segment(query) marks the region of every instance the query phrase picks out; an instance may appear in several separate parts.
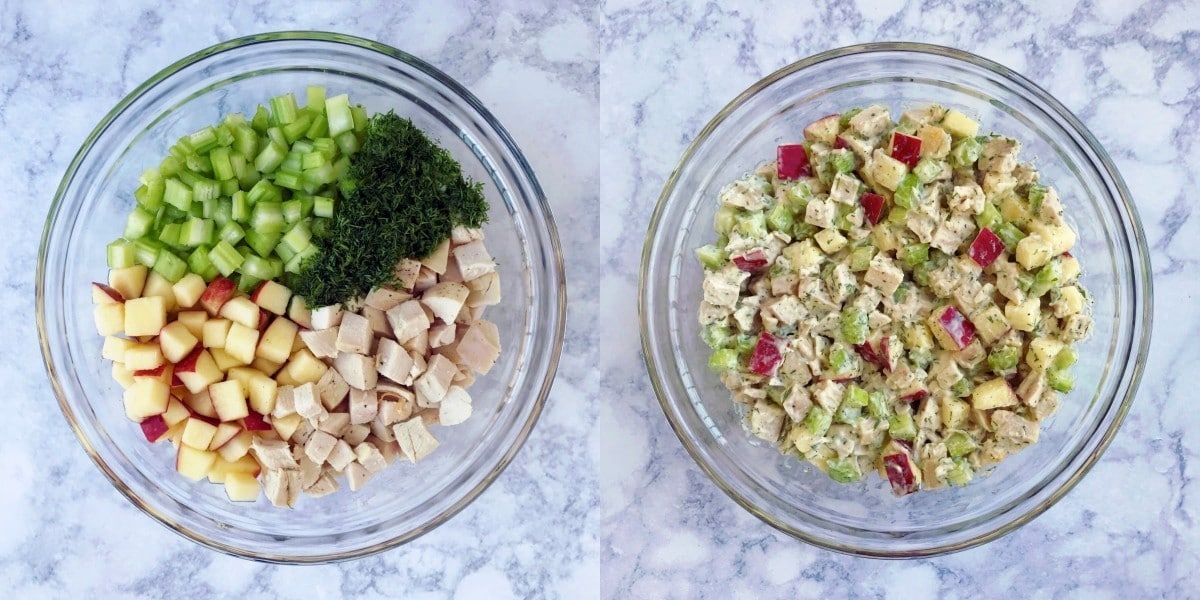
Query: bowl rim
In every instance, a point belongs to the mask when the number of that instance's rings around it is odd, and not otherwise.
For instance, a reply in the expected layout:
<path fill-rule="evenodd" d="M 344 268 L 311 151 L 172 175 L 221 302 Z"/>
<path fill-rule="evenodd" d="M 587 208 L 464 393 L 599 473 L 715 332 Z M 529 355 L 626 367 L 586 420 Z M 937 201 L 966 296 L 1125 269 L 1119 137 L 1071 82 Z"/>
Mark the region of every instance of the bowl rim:
<path fill-rule="evenodd" d="M 817 53 L 782 67 L 752 84 L 723 107 L 692 139 L 665 183 L 650 220 L 642 251 L 638 290 L 638 306 L 642 355 L 655 394 L 670 426 L 695 463 L 727 496 L 766 524 L 792 537 L 819 547 L 848 555 L 889 559 L 921 558 L 949 554 L 990 542 L 1008 534 L 1038 517 L 1074 488 L 1096 463 L 1111 443 L 1130 409 L 1140 383 L 1149 350 L 1153 327 L 1153 280 L 1144 230 L 1130 192 L 1107 152 L 1087 127 L 1067 108 L 1039 85 L 1017 72 L 997 62 L 957 48 L 917 42 L 875 42 L 845 46 Z M 703 457 L 697 446 L 685 433 L 684 426 L 674 415 L 649 335 L 649 307 L 647 303 L 648 271 L 654 248 L 654 239 L 680 175 L 704 141 L 736 110 L 760 92 L 784 78 L 820 64 L 849 56 L 877 53 L 895 53 L 932 56 L 965 62 L 1000 76 L 1013 83 L 1063 121 L 1078 134 L 1103 168 L 1102 174 L 1117 191 L 1117 199 L 1129 217 L 1133 243 L 1130 261 L 1133 268 L 1133 312 L 1137 312 L 1140 291 L 1142 326 L 1133 333 L 1141 338 L 1130 364 L 1125 367 L 1130 381 L 1115 415 L 1093 450 L 1067 479 L 1042 501 L 1007 523 L 962 541 L 906 550 L 885 550 L 859 547 L 834 541 L 793 527 L 761 509 L 731 486 Z M 1142 277 L 1137 281 L 1138 267 Z"/>
<path fill-rule="evenodd" d="M 35 277 L 35 316 L 43 363 L 61 411 L 86 453 L 114 487 L 136 507 L 170 530 L 194 542 L 229 555 L 273 564 L 317 564 L 337 562 L 368 556 L 403 545 L 439 527 L 479 497 L 511 463 L 530 435 L 543 410 L 556 377 L 564 342 L 566 313 L 566 275 L 558 229 L 546 196 L 528 161 L 510 134 L 476 96 L 460 83 L 427 61 L 388 45 L 358 36 L 319 30 L 283 30 L 242 36 L 217 43 L 190 54 L 161 69 L 122 98 L 99 122 L 82 142 L 64 173 L 48 210 L 41 238 Z M 116 474 L 100 455 L 80 427 L 58 377 L 58 370 L 52 358 L 45 323 L 45 273 L 51 229 L 69 184 L 73 181 L 86 153 L 124 111 L 144 94 L 187 67 L 220 54 L 259 44 L 275 44 L 289 42 L 313 42 L 346 45 L 372 51 L 420 71 L 453 93 L 483 120 L 496 136 L 498 143 L 511 153 L 521 177 L 527 180 L 531 203 L 538 208 L 545 222 L 549 246 L 546 250 L 553 266 L 550 281 L 557 301 L 547 302 L 554 315 L 546 322 L 552 334 L 552 346 L 547 354 L 546 372 L 536 390 L 531 410 L 513 442 L 492 469 L 461 498 L 421 525 L 399 536 L 360 548 L 339 552 L 295 556 L 255 551 L 213 539 L 175 521 L 133 492 Z"/>

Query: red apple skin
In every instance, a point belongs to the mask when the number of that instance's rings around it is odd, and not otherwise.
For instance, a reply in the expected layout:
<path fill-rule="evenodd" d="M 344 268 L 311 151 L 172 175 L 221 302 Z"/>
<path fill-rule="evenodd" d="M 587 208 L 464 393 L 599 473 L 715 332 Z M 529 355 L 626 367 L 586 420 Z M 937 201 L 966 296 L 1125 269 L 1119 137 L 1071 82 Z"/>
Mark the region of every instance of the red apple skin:
<path fill-rule="evenodd" d="M 268 325 L 271 320 L 271 314 L 267 311 L 260 308 L 259 313 L 258 331 L 264 331 Z"/>
<path fill-rule="evenodd" d="M 982 268 L 986 268 L 1005 250 L 1005 246 L 1002 240 L 997 236 L 987 227 L 981 229 L 979 233 L 970 246 L 968 252 L 969 257 Z"/>
<path fill-rule="evenodd" d="M 214 317 L 218 315 L 221 307 L 236 293 L 236 285 L 233 281 L 222 276 L 218 275 L 208 286 L 197 303 L 208 312 L 210 316 Z"/>
<path fill-rule="evenodd" d="M 906 164 L 910 169 L 915 167 L 920 160 L 921 143 L 921 139 L 917 137 L 908 135 L 898 132 L 893 132 L 892 143 L 891 157 Z"/>
<path fill-rule="evenodd" d="M 866 362 L 877 365 L 882 367 L 883 364 L 878 355 L 868 342 L 863 344 L 858 344 L 853 346 L 854 349 Z"/>
<path fill-rule="evenodd" d="M 200 355 L 203 349 L 199 343 L 194 349 L 177 364 L 174 373 L 194 372 Z"/>
<path fill-rule="evenodd" d="M 917 402 L 927 397 L 928 395 L 928 390 L 921 388 L 914 391 L 912 391 L 900 397 L 901 400 L 911 403 Z"/>
<path fill-rule="evenodd" d="M 772 377 L 782 362 L 782 356 L 779 346 L 779 340 L 767 332 L 763 332 L 750 358 L 748 367 L 750 371 L 763 376 Z"/>
<path fill-rule="evenodd" d="M 168 431 L 169 427 L 164 420 L 161 415 L 154 415 L 143 420 L 140 424 L 141 429 L 148 442 L 154 443 L 160 440 Z"/>
<path fill-rule="evenodd" d="M 891 336 L 883 336 L 880 341 L 880 348 L 878 354 L 880 358 L 880 364 L 883 369 L 888 372 L 892 371 L 895 366 L 890 350 L 890 342 Z"/>
<path fill-rule="evenodd" d="M 793 180 L 803 177 L 812 176 L 812 171 L 808 156 L 803 146 L 799 144 L 785 144 L 777 146 L 777 174 L 780 180 Z"/>
<path fill-rule="evenodd" d="M 743 255 L 732 257 L 732 261 L 738 269 L 747 272 L 757 272 L 767 267 L 767 259 L 765 253 L 760 249 L 755 249 Z"/>
<path fill-rule="evenodd" d="M 915 475 L 915 466 L 910 456 L 906 453 L 896 453 L 883 456 L 885 468 L 893 493 L 897 496 L 903 496 L 917 491 L 917 487 Z"/>
<path fill-rule="evenodd" d="M 169 364 L 165 362 L 154 369 L 149 369 L 137 370 L 133 372 L 133 377 L 148 377 L 155 378 L 161 376 L 168 365 Z"/>
<path fill-rule="evenodd" d="M 108 285 L 97 282 L 92 282 L 93 288 L 101 291 L 115 302 L 118 303 L 123 303 L 125 300 L 123 296 L 115 289 Z"/>
<path fill-rule="evenodd" d="M 841 149 L 848 148 L 848 144 L 844 138 L 839 134 L 835 139 L 834 146 L 833 144 L 833 149 Z"/>
<path fill-rule="evenodd" d="M 885 197 L 874 193 L 868 192 L 862 195 L 860 202 L 864 209 L 864 216 L 872 226 L 876 225 L 880 220 L 885 202 Z"/>
<path fill-rule="evenodd" d="M 243 425 L 247 431 L 263 431 L 273 429 L 272 425 L 267 422 L 262 415 L 254 411 L 249 411 L 249 415 L 243 419 Z"/>
<path fill-rule="evenodd" d="M 974 339 L 976 331 L 974 324 L 953 306 L 947 306 L 939 316 L 938 322 L 942 329 L 949 335 L 960 350 L 968 346 Z"/>

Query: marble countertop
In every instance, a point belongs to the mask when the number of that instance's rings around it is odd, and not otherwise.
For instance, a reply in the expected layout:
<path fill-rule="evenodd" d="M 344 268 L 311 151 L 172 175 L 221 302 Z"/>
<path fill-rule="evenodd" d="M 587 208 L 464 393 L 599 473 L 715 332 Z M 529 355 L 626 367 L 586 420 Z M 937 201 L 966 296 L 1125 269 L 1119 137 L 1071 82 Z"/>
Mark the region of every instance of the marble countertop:
<path fill-rule="evenodd" d="M 946 3 L 804 0 L 736 11 L 716 3 L 607 1 L 204 3 L 176 9 L 145 0 L 65 4 L 12 0 L 0 4 L 0 148 L 0 176 L 10 191 L 0 196 L 0 311 L 14 316 L 10 343 L 0 345 L 0 379 L 9 387 L 17 421 L 0 440 L 11 478 L 0 489 L 0 589 L 13 598 L 158 597 L 191 591 L 197 597 L 622 597 L 951 597 L 1000 594 L 1039 597 L 1184 597 L 1197 592 L 1187 583 L 1200 566 L 1200 503 L 1196 479 L 1200 418 L 1185 390 L 1200 388 L 1197 311 L 1190 308 L 1200 282 L 1200 238 L 1189 192 L 1200 180 L 1200 2 L 1097 0 L 1034 2 L 1002 9 L 994 2 Z M 38 359 L 32 280 L 45 209 L 76 147 L 109 108 L 145 78 L 186 54 L 232 37 L 280 29 L 330 29 L 379 40 L 422 57 L 466 84 L 494 111 L 528 155 L 555 210 L 568 268 L 570 310 L 565 355 L 548 406 L 526 446 L 495 484 L 449 523 L 406 546 L 359 561 L 312 567 L 268 566 L 219 554 L 175 536 L 127 503 L 95 469 L 62 419 Z M 661 414 L 642 364 L 634 304 L 642 238 L 657 194 L 684 147 L 722 105 L 761 76 L 815 51 L 886 38 L 954 45 L 1004 63 L 1043 85 L 1080 116 L 1111 152 L 1135 196 L 1153 254 L 1158 326 L 1138 400 L 1110 450 L 1076 490 L 1028 526 L 991 544 L 947 557 L 904 562 L 857 559 L 817 549 L 778 533 L 738 507 L 696 468 Z"/>

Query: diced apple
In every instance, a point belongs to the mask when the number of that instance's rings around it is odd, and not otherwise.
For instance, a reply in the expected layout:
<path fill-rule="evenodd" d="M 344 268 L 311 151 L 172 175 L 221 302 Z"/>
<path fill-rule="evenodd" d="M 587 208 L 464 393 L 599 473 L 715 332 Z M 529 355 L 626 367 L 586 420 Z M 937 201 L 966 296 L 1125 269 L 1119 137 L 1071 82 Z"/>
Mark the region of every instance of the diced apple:
<path fill-rule="evenodd" d="M 984 226 L 979 233 L 968 249 L 968 254 L 972 260 L 978 264 L 981 268 L 986 268 L 1005 250 L 1005 246 L 1002 240 L 988 228 Z"/>
<path fill-rule="evenodd" d="M 175 298 L 176 305 L 182 308 L 189 308 L 194 307 L 205 291 L 207 286 L 202 277 L 195 273 L 188 273 L 173 285 L 172 288 Z"/>
<path fill-rule="evenodd" d="M 142 292 L 142 297 L 157 297 L 162 298 L 164 307 L 167 312 L 171 312 L 175 310 L 176 306 L 176 300 L 172 283 L 157 272 L 151 271 L 148 275 L 145 285 Z"/>
<path fill-rule="evenodd" d="M 110 335 L 105 337 L 102 349 L 102 357 L 108 360 L 122 362 L 125 360 L 124 356 L 126 351 L 137 343 L 129 339 Z"/>
<path fill-rule="evenodd" d="M 1011 301 L 1006 304 L 1004 311 L 1005 317 L 1012 327 L 1018 331 L 1031 332 L 1036 325 L 1040 311 L 1041 303 L 1039 298 L 1027 298 L 1024 302 L 1016 303 Z"/>
<path fill-rule="evenodd" d="M 191 412 L 185 404 L 181 400 L 174 396 L 169 399 L 167 408 L 162 417 L 168 426 L 172 427 L 187 420 L 190 416 Z"/>
<path fill-rule="evenodd" d="M 272 425 L 265 419 L 263 415 L 252 410 L 242 421 L 244 428 L 248 431 L 272 431 L 273 429 Z"/>
<path fill-rule="evenodd" d="M 276 363 L 282 363 L 288 360 L 299 328 L 295 323 L 284 317 L 277 317 L 264 331 L 255 351 L 255 355 Z"/>
<path fill-rule="evenodd" d="M 113 269 L 109 270 L 109 285 L 120 293 L 123 298 L 127 300 L 140 297 L 146 281 L 148 270 L 144 265 L 135 265 L 128 267 Z"/>
<path fill-rule="evenodd" d="M 178 320 L 163 327 L 159 335 L 159 344 L 164 358 L 173 363 L 183 360 L 198 344 L 198 339 Z"/>
<path fill-rule="evenodd" d="M 979 123 L 957 110 L 951 109 L 945 115 L 941 123 L 941 127 L 957 138 L 974 137 L 978 133 Z"/>
<path fill-rule="evenodd" d="M 150 296 L 127 300 L 124 304 L 124 331 L 127 336 L 150 336 L 157 335 L 166 322 L 166 309 L 162 298 L 157 296 Z"/>
<path fill-rule="evenodd" d="M 879 222 L 885 202 L 885 198 L 881 195 L 870 192 L 866 192 L 860 197 L 860 202 L 864 210 L 864 217 L 872 227 Z"/>
<path fill-rule="evenodd" d="M 988 344 L 993 343 L 1011 329 L 1010 325 L 1003 313 L 996 305 L 990 304 L 985 308 L 971 315 L 971 321 L 974 325 L 979 336 Z"/>
<path fill-rule="evenodd" d="M 137 422 L 154 415 L 160 415 L 166 411 L 170 397 L 168 385 L 156 379 L 150 378 L 138 378 L 124 392 L 124 406 L 127 417 Z"/>
<path fill-rule="evenodd" d="M 922 143 L 921 138 L 905 134 L 897 131 L 892 133 L 891 156 L 897 160 L 907 165 L 910 169 L 915 167 L 920 160 Z"/>
<path fill-rule="evenodd" d="M 1081 268 L 1078 260 L 1067 252 L 1060 257 L 1061 271 L 1060 281 L 1064 284 L 1071 284 L 1077 279 L 1081 272 Z"/>
<path fill-rule="evenodd" d="M 175 317 L 175 321 L 181 323 L 192 335 L 198 339 L 202 338 L 203 332 L 203 327 L 208 319 L 207 312 L 200 310 L 180 311 Z"/>
<path fill-rule="evenodd" d="M 133 375 L 135 379 L 144 378 L 155 379 L 169 386 L 171 382 L 173 373 L 173 366 L 169 363 L 164 363 L 152 369 L 133 370 Z"/>
<path fill-rule="evenodd" d="M 271 420 L 271 424 L 281 439 L 287 440 L 291 438 L 304 419 L 299 414 L 293 413 L 282 417 L 273 416 Z"/>
<path fill-rule="evenodd" d="M 821 118 L 809 124 L 803 129 L 803 133 L 807 141 L 816 143 L 817 142 L 833 145 L 836 141 L 840 126 L 840 115 L 836 114 L 832 114 Z"/>
<path fill-rule="evenodd" d="M 187 478 L 197 481 L 205 478 L 217 457 L 217 453 L 196 449 L 185 444 L 179 448 L 176 463 L 176 470 Z"/>
<path fill-rule="evenodd" d="M 866 168 L 875 182 L 887 189 L 894 191 L 903 177 L 908 173 L 908 165 L 888 155 L 881 149 L 875 149 L 872 155 L 872 159 L 867 164 Z"/>
<path fill-rule="evenodd" d="M 185 423 L 182 440 L 183 444 L 196 449 L 207 450 L 210 446 L 217 431 L 217 427 L 204 420 L 197 418 L 189 418 Z"/>
<path fill-rule="evenodd" d="M 751 355 L 748 367 L 751 372 L 766 377 L 772 377 L 782 362 L 782 355 L 779 347 L 780 343 L 774 336 L 764 331 L 761 335 Z"/>
<path fill-rule="evenodd" d="M 799 144 L 782 144 L 777 147 L 777 177 L 781 180 L 793 180 L 813 175 L 808 155 L 803 146 Z"/>
<path fill-rule="evenodd" d="M 235 422 L 222 422 L 217 425 L 215 431 L 207 449 L 215 451 L 219 449 L 243 431 L 241 425 Z"/>
<path fill-rule="evenodd" d="M 253 434 L 243 429 L 231 439 L 217 449 L 218 454 L 225 460 L 231 462 L 237 461 L 248 454 L 253 441 Z"/>
<path fill-rule="evenodd" d="M 204 323 L 202 333 L 203 346 L 206 348 L 224 348 L 229 330 L 232 323 L 227 319 L 221 318 L 209 319 Z"/>
<path fill-rule="evenodd" d="M 230 501 L 239 502 L 253 502 L 257 500 L 260 494 L 260 485 L 256 477 L 246 473 L 232 472 L 226 475 L 223 483 L 227 496 Z"/>
<path fill-rule="evenodd" d="M 141 422 L 140 426 L 146 440 L 151 443 L 156 443 L 165 437 L 170 428 L 169 424 L 165 421 L 162 415 L 152 415 Z"/>
<path fill-rule="evenodd" d="M 116 289 L 104 283 L 92 282 L 92 300 L 94 304 L 123 303 L 125 299 Z"/>
<path fill-rule="evenodd" d="M 1006 380 L 1000 376 L 980 384 L 972 391 L 972 407 L 977 410 L 989 410 L 997 408 L 1016 405 L 1018 402 L 1018 398 Z"/>
<path fill-rule="evenodd" d="M 971 405 L 964 401 L 956 399 L 948 395 L 942 395 L 940 403 L 940 409 L 939 414 L 943 424 L 946 428 L 953 429 L 961 429 L 965 427 L 970 413 Z"/>
<path fill-rule="evenodd" d="M 123 361 L 126 367 L 134 371 L 154 369 L 163 364 L 164 357 L 158 345 L 151 343 L 143 343 L 141 344 L 134 344 L 127 350 Z"/>
<path fill-rule="evenodd" d="M 290 300 L 287 314 L 288 318 L 302 327 L 307 328 L 311 328 L 311 311 L 308 307 L 303 297 L 294 294 Z"/>
<path fill-rule="evenodd" d="M 247 384 L 250 409 L 261 414 L 269 414 L 273 411 L 277 394 L 277 382 L 272 378 L 256 370 L 258 376 L 250 378 Z"/>
<path fill-rule="evenodd" d="M 211 384 L 221 381 L 224 375 L 217 365 L 208 351 L 197 347 L 193 349 L 191 353 L 176 365 L 175 374 L 193 395 L 205 390 Z"/>
<path fill-rule="evenodd" d="M 265 359 L 257 356 L 250 366 L 263 373 L 268 376 L 273 376 L 281 368 L 283 363 L 279 363 Z"/>
<path fill-rule="evenodd" d="M 237 296 L 228 300 L 222 307 L 220 311 L 220 316 L 242 325 L 247 328 L 257 330 L 260 322 L 261 309 L 253 302 L 248 298 L 244 296 Z"/>
<path fill-rule="evenodd" d="M 1064 343 L 1054 338 L 1046 337 L 1039 337 L 1031 340 L 1026 356 L 1026 363 L 1035 371 L 1044 371 L 1048 369 L 1056 357 L 1066 346 Z"/>
<path fill-rule="evenodd" d="M 217 414 L 211 400 L 211 397 L 206 389 L 187 397 L 183 401 L 194 414 L 213 419 L 217 419 Z"/>
<path fill-rule="evenodd" d="M 245 366 L 246 363 L 230 355 L 223 348 L 210 348 L 209 352 L 220 370 L 227 371 L 237 367 Z"/>
<path fill-rule="evenodd" d="M 236 294 L 236 285 L 233 281 L 219 275 L 210 282 L 199 300 L 199 305 L 205 309 L 211 317 L 216 317 L 225 303 Z"/>
<path fill-rule="evenodd" d="M 328 367 L 328 366 L 305 348 L 293 354 L 282 371 L 288 375 L 289 384 L 280 379 L 279 385 L 300 385 L 306 383 L 315 383 L 321 379 Z"/>
<path fill-rule="evenodd" d="M 289 288 L 271 280 L 267 280 L 260 284 L 249 298 L 260 307 L 276 315 L 284 315 L 288 310 L 292 292 Z"/>
<path fill-rule="evenodd" d="M 232 318 L 233 322 L 227 335 L 224 351 L 243 364 L 250 364 L 254 359 L 259 336 L 259 331 L 253 327 L 245 325 Z M 230 301 L 226 306 L 232 305 L 234 301 Z M 253 310 L 258 311 L 257 305 Z"/>
<path fill-rule="evenodd" d="M 967 347 L 974 339 L 976 331 L 975 325 L 969 320 L 954 306 L 947 306 L 935 311 L 930 317 L 928 321 L 929 328 L 942 347 L 948 350 L 957 351 Z"/>
<path fill-rule="evenodd" d="M 246 417 L 248 413 L 245 388 L 240 381 L 232 380 L 227 380 L 210 385 L 208 389 L 215 410 L 219 419 L 224 422 L 234 421 Z"/>
<path fill-rule="evenodd" d="M 132 371 L 126 368 L 122 361 L 114 361 L 111 370 L 113 378 L 126 390 L 134 384 L 135 380 Z"/>
<path fill-rule="evenodd" d="M 917 491 L 921 483 L 921 473 L 917 467 L 910 451 L 902 445 L 894 441 L 892 441 L 883 455 L 883 461 L 885 470 L 894 495 L 903 496 Z"/>
<path fill-rule="evenodd" d="M 96 328 L 99 334 L 103 336 L 113 336 L 122 334 L 124 332 L 125 320 L 125 303 L 106 303 L 96 305 L 93 310 Z"/>

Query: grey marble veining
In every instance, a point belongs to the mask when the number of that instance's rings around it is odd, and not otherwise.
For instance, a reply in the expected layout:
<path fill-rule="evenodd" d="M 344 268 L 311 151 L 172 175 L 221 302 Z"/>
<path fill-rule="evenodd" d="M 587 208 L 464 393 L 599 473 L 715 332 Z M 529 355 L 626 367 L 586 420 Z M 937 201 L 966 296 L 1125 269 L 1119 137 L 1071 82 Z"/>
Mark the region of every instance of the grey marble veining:
<path fill-rule="evenodd" d="M 0 491 L 0 596 L 13 598 L 226 597 L 592 598 L 967 597 L 1099 598 L 1198 597 L 1192 574 L 1200 568 L 1200 490 L 1197 486 L 1200 417 L 1189 392 L 1200 387 L 1199 313 L 1192 307 L 1200 287 L 1200 238 L 1193 191 L 1200 181 L 1200 2 L 1089 0 L 1016 3 L 876 0 L 758 3 L 581 1 L 198 3 L 176 8 L 145 0 L 79 3 L 0 0 L 0 148 L 0 180 L 8 183 L 0 202 L 0 312 L 10 315 L 9 343 L 0 344 L 0 379 L 9 391 L 10 424 L 0 442 L 9 478 Z M 33 320 L 33 273 L 45 209 L 74 150 L 107 110 L 136 85 L 174 60 L 221 40 L 279 28 L 336 30 L 379 40 L 422 57 L 470 87 L 509 129 L 533 165 L 556 213 L 568 269 L 569 317 L 565 352 L 551 399 L 529 441 L 497 483 L 448 524 L 401 548 L 354 562 L 314 567 L 278 567 L 233 558 L 194 545 L 153 522 L 124 500 L 95 469 L 64 422 L 42 371 Z M 653 204 L 683 149 L 717 110 L 762 75 L 814 52 L 857 42 L 899 39 L 954 45 L 1004 63 L 1044 86 L 1078 114 L 1110 151 L 1134 193 L 1153 252 L 1158 327 L 1138 400 L 1111 449 L 1077 488 L 1035 522 L 992 544 L 943 558 L 901 562 L 856 559 L 813 548 L 774 531 L 734 504 L 693 464 L 662 415 L 643 367 L 634 301 L 642 241 Z"/>

